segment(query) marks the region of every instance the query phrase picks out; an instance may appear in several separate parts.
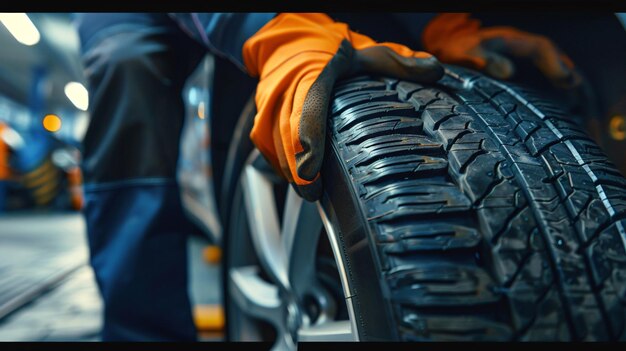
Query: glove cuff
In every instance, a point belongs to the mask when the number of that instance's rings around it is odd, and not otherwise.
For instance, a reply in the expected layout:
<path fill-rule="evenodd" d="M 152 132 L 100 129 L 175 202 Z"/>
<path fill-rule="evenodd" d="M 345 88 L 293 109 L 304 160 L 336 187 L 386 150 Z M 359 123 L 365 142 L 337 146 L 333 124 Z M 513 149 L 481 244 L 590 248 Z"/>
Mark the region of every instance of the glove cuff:
<path fill-rule="evenodd" d="M 295 13 L 281 13 L 270 21 L 244 43 L 243 48 L 243 60 L 249 75 L 256 77 L 263 76 L 294 56 L 303 52 L 310 51 L 322 52 L 334 55 L 342 39 L 348 36 L 348 30 L 346 24 L 336 23 L 325 14 Z"/>

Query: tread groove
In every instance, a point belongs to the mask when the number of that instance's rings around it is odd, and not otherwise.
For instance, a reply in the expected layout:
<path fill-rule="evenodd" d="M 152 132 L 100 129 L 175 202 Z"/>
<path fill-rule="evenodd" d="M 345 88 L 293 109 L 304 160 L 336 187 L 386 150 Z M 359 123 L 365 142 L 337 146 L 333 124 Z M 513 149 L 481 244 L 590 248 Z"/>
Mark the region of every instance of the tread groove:
<path fill-rule="evenodd" d="M 626 217 L 626 198 L 618 193 L 626 190 L 626 182 L 591 140 L 566 119 L 552 103 L 539 101 L 530 91 L 495 81 L 474 72 L 450 66 L 445 77 L 434 87 L 399 81 L 385 83 L 372 78 L 342 84 L 333 106 L 332 139 L 360 194 L 361 207 L 369 223 L 371 250 L 385 272 L 380 280 L 389 292 L 388 304 L 397 324 L 400 340 L 429 340 L 429 322 L 437 325 L 437 338 L 456 335 L 453 328 L 461 328 L 465 340 L 482 340 L 485 328 L 469 328 L 450 325 L 448 334 L 441 318 L 452 318 L 449 312 L 472 306 L 469 313 L 499 327 L 490 329 L 501 337 L 517 340 L 614 340 L 622 333 L 613 317 L 618 312 L 626 321 L 626 307 L 614 307 L 611 315 L 607 310 L 621 283 L 605 280 L 599 285 L 595 277 L 604 277 L 599 264 L 609 265 L 609 271 L 626 273 L 626 261 L 599 259 L 596 247 L 616 244 L 614 256 L 626 250 L 626 239 L 612 237 Z M 437 276 L 435 267 L 448 267 L 450 272 L 476 272 L 490 291 L 501 291 L 492 298 L 466 293 L 462 299 L 428 294 L 439 291 L 427 277 Z M 398 110 L 402 111 L 398 117 L 423 121 L 421 128 L 399 128 L 401 122 L 377 122 Z M 446 273 L 453 286 L 471 286 L 462 284 L 458 274 Z M 414 226 L 411 232 L 409 223 L 432 220 L 437 226 Z M 366 96 L 392 97 L 398 100 L 369 101 Z M 535 301 L 530 310 L 517 305 L 528 301 Z M 397 279 L 399 270 L 412 273 L 402 274 L 402 285 Z M 470 229 L 475 233 L 467 237 L 460 235 Z M 554 306 L 552 310 L 541 310 L 537 306 Z M 419 325 L 425 328 L 424 333 L 413 330 Z M 366 126 L 380 128 L 368 133 Z M 519 294 L 528 294 L 524 301 Z"/>

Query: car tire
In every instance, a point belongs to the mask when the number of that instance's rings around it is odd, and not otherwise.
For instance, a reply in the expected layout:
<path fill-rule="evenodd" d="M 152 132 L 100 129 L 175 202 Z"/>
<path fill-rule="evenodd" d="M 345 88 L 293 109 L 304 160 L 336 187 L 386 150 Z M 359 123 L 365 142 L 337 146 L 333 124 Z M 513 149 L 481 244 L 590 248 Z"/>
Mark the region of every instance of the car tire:
<path fill-rule="evenodd" d="M 322 172 L 324 194 L 319 203 L 324 213 L 326 231 L 333 231 L 334 253 L 350 313 L 356 339 L 363 341 L 570 341 L 625 340 L 626 311 L 626 180 L 574 118 L 533 90 L 493 79 L 474 71 L 447 65 L 445 77 L 435 84 L 427 85 L 385 78 L 362 76 L 339 82 L 335 87 L 329 119 L 325 156 Z M 230 219 L 228 237 L 234 237 L 234 212 L 244 210 L 241 204 L 229 207 Z M 226 248 L 225 273 L 229 270 L 228 258 L 235 250 Z M 240 148 L 238 160 L 253 150 Z M 248 112 L 248 128 L 254 113 Z"/>

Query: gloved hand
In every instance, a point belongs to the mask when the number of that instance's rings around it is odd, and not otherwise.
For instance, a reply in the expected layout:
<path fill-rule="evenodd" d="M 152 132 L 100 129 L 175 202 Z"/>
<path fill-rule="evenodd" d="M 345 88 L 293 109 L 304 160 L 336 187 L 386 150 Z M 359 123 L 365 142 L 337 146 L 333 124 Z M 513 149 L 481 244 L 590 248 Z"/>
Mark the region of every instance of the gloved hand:
<path fill-rule="evenodd" d="M 346 24 L 335 22 L 324 14 L 282 13 L 271 20 L 243 45 L 243 59 L 249 74 L 260 78 L 255 97 L 257 109 L 254 125 L 250 137 L 260 151 L 296 188 L 301 196 L 307 200 L 314 201 L 321 196 L 322 185 L 319 173 L 324 154 L 326 122 L 331 94 L 336 80 L 360 72 L 367 72 L 419 82 L 435 82 L 443 76 L 443 66 L 429 53 L 413 51 L 404 46 L 393 43 L 377 43 L 369 37 L 351 31 Z"/>
<path fill-rule="evenodd" d="M 535 66 L 558 87 L 565 88 L 573 88 L 581 83 L 581 78 L 575 70 L 572 61 L 564 54 L 546 37 L 503 26 L 482 28 L 480 21 L 473 19 L 466 13 L 444 13 L 436 16 L 425 28 L 422 35 L 422 41 L 425 49 L 437 57 L 441 62 L 460 65 L 484 71 L 488 74 L 497 78 L 504 79 L 511 77 L 515 69 L 511 60 L 502 55 L 508 55 L 531 59 Z"/>

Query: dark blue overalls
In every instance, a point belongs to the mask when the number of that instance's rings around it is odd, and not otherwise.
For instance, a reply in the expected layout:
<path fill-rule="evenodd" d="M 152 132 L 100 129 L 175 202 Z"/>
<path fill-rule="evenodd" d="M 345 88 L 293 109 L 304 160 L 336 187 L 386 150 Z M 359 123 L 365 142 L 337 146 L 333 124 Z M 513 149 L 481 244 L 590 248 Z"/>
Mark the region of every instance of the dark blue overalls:
<path fill-rule="evenodd" d="M 86 221 L 91 262 L 104 303 L 104 322 L 102 337 L 103 341 L 194 341 L 196 337 L 188 291 L 186 238 L 194 229 L 183 212 L 176 177 L 179 143 L 184 114 L 182 91 L 185 81 L 208 50 L 230 58 L 242 68 L 241 49 L 244 41 L 272 18 L 275 14 L 184 14 L 173 16 L 157 13 L 90 13 L 77 15 L 76 22 L 80 37 L 83 62 L 89 91 L 91 121 L 83 143 L 85 191 L 84 213 Z"/>

